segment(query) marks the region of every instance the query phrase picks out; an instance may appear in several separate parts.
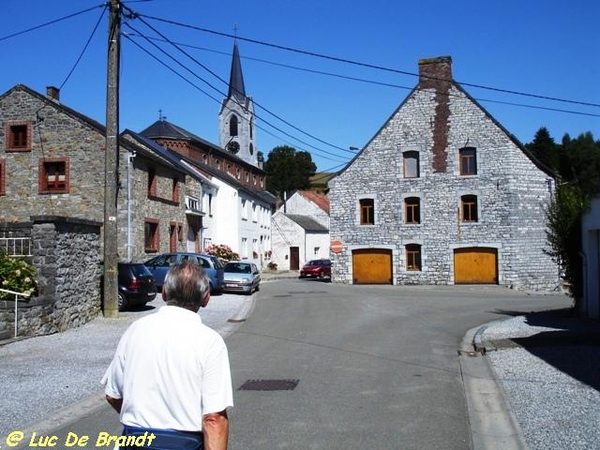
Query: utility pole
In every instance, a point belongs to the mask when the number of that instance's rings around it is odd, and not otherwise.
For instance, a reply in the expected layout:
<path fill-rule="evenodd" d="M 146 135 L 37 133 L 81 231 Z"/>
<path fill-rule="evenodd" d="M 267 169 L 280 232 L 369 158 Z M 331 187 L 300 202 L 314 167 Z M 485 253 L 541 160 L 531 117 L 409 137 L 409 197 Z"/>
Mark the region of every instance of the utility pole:
<path fill-rule="evenodd" d="M 104 228 L 104 265 L 103 292 L 104 298 L 103 308 L 104 316 L 108 318 L 118 318 L 119 314 L 118 303 L 118 267 L 117 238 L 118 234 L 117 215 L 119 148 L 119 76 L 121 7 L 120 0 L 110 0 L 110 11 L 108 43 L 107 93 L 105 169 Z"/>

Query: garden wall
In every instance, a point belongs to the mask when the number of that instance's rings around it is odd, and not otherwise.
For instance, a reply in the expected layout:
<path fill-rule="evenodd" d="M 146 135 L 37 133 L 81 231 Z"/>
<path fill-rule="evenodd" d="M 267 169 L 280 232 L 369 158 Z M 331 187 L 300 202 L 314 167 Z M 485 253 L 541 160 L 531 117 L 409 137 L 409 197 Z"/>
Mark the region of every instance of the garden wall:
<path fill-rule="evenodd" d="M 100 239 L 101 223 L 93 221 L 56 216 L 33 216 L 30 223 L 0 223 L 0 235 L 10 237 L 31 236 L 31 262 L 36 269 L 38 285 L 38 295 L 34 298 L 18 300 L 17 311 L 17 336 L 33 336 L 51 334 L 80 326 L 97 316 L 101 310 L 100 275 L 101 243 Z M 15 331 L 15 300 L 2 300 L 0 304 L 0 339 L 13 338 Z"/>

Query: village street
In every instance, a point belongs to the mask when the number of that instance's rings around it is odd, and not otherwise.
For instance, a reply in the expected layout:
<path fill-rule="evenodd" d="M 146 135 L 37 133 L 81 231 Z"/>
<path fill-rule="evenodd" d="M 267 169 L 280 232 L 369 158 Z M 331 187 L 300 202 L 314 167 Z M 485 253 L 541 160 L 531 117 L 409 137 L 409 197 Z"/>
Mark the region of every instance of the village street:
<path fill-rule="evenodd" d="M 471 447 L 471 434 L 457 350 L 466 331 L 484 323 L 528 312 L 568 306 L 569 300 L 561 295 L 530 295 L 496 286 L 420 286 L 416 287 L 339 285 L 315 280 L 289 280 L 265 283 L 255 296 L 253 309 L 246 307 L 243 317 L 230 310 L 221 318 L 213 317 L 210 321 L 237 322 L 240 328 L 226 332 L 233 374 L 235 407 L 231 412 L 231 432 L 230 449 L 275 449 L 280 448 L 325 449 L 364 448 L 375 449 L 465 449 Z M 71 412 L 74 419 L 44 432 L 65 439 L 69 432 L 96 438 L 100 433 L 119 434 L 118 415 L 107 406 L 87 408 L 84 401 L 79 409 Z M 229 296 L 214 296 L 212 302 L 226 301 Z M 234 295 L 234 300 L 249 301 L 247 297 Z"/>

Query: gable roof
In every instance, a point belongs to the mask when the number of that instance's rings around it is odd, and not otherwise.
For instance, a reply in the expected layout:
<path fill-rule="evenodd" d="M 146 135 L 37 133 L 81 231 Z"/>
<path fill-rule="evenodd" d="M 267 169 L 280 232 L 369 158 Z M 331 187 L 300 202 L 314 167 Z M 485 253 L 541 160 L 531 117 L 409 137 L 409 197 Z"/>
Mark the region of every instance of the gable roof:
<path fill-rule="evenodd" d="M 64 105 L 59 102 L 39 93 L 25 85 L 21 84 L 17 84 L 0 96 L 0 101 L 14 93 L 20 91 L 24 92 L 46 103 L 44 107 L 50 107 L 78 120 L 84 123 L 104 136 L 106 135 L 106 127 L 90 117 L 86 116 L 75 110 Z M 42 113 L 44 108 L 41 108 L 37 113 Z"/>
<path fill-rule="evenodd" d="M 465 95 L 465 97 L 480 109 L 486 117 L 490 119 L 511 141 L 515 145 L 526 155 L 537 168 L 541 170 L 549 176 L 555 178 L 554 172 L 538 160 L 530 151 L 526 149 L 522 143 L 499 122 L 474 98 L 457 82 L 452 78 L 448 80 L 438 79 L 441 81 L 449 81 L 451 86 L 455 88 Z M 335 177 L 343 173 L 347 168 L 351 166 L 354 162 L 365 150 L 381 133 L 389 123 L 393 119 L 409 100 L 412 97 L 418 92 L 422 90 L 430 90 L 432 86 L 422 87 L 420 81 L 412 90 L 365 145 L 346 165 L 335 174 Z M 443 57 L 439 58 L 431 58 L 431 60 L 438 59 L 450 59 L 450 57 Z M 435 81 L 436 77 L 424 77 L 431 78 Z M 443 95 L 443 93 L 437 92 Z"/>
<path fill-rule="evenodd" d="M 313 203 L 328 214 L 329 214 L 330 210 L 330 205 L 329 198 L 325 194 L 321 194 L 313 191 L 298 191 L 299 194 L 309 201 Z"/>
<path fill-rule="evenodd" d="M 305 231 L 310 232 L 329 232 L 328 228 L 320 224 L 316 220 L 309 216 L 304 215 L 288 214 L 282 214 L 286 217 L 290 219 L 302 227 Z"/>

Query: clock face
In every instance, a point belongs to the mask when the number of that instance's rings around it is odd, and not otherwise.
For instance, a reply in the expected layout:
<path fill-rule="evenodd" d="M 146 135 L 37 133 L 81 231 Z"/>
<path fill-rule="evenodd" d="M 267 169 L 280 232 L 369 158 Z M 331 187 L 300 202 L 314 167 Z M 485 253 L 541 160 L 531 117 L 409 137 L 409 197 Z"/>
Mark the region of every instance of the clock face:
<path fill-rule="evenodd" d="M 240 146 L 238 142 L 234 141 L 231 141 L 227 146 L 227 148 L 231 153 L 236 154 L 239 152 Z"/>

